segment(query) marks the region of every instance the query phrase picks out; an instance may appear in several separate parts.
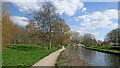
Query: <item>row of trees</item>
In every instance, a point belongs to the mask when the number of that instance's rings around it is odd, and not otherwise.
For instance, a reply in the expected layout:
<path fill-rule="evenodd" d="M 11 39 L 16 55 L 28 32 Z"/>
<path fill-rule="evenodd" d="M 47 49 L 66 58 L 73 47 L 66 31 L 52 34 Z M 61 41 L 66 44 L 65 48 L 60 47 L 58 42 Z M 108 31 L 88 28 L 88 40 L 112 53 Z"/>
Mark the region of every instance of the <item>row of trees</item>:
<path fill-rule="evenodd" d="M 3 7 L 2 12 L 2 43 L 5 47 L 8 43 L 9 46 L 12 42 L 12 29 L 14 28 L 10 28 L 14 25 L 13 23 L 10 19 L 10 14 L 8 10 L 8 6 L 7 3 L 3 3 L 5 4 L 2 4 L 2 9 Z"/>
<path fill-rule="evenodd" d="M 29 36 L 25 34 L 28 32 L 27 31 L 24 27 L 18 26 L 18 25 L 13 23 L 13 22 L 10 18 L 10 14 L 9 10 L 8 5 L 7 3 L 3 3 L 2 6 L 2 42 L 3 46 L 6 46 L 19 43 L 19 42 L 22 43 L 23 43 L 24 39 L 25 41 L 26 36 Z"/>
<path fill-rule="evenodd" d="M 71 39 L 72 43 L 76 43 L 79 44 L 80 43 L 86 45 L 91 45 L 89 46 L 94 45 L 120 45 L 120 28 L 117 28 L 107 33 L 104 39 L 104 42 L 103 42 L 100 40 L 96 40 L 94 36 L 95 35 L 93 35 L 89 33 L 84 34 L 83 36 L 81 35 L 77 32 L 72 32 Z"/>
<path fill-rule="evenodd" d="M 72 32 L 70 31 L 70 27 L 65 23 L 64 18 L 63 20 L 57 12 L 56 14 L 56 8 L 50 3 L 44 3 L 41 9 L 37 10 L 32 10 L 28 13 L 29 23 L 27 26 L 23 27 L 13 23 L 14 22 L 10 20 L 10 14 L 7 3 L 3 3 L 2 6 L 2 43 L 5 47 L 6 46 L 14 44 L 30 44 L 43 45 L 44 50 L 45 49 L 45 45 L 49 45 L 49 49 L 52 49 L 52 45 L 61 45 L 69 43 L 75 43 L 79 44 L 80 43 L 86 45 L 97 45 L 101 43 L 101 41 L 100 40 L 96 40 L 94 36 L 92 34 L 88 33 L 84 34 L 83 36 L 81 35 L 77 32 Z M 116 29 L 110 32 L 106 35 L 105 40 L 107 42 L 119 43 L 120 42 L 119 37 L 120 29 Z"/>
<path fill-rule="evenodd" d="M 97 41 L 94 36 L 95 35 L 93 35 L 89 33 L 84 34 L 83 36 L 81 35 L 77 32 L 72 32 L 71 37 L 71 42 L 74 43 L 87 45 L 91 46 L 92 45 L 97 45 L 99 42 L 99 40 Z"/>
<path fill-rule="evenodd" d="M 49 45 L 49 49 L 52 49 L 52 45 L 61 45 L 69 43 L 71 34 L 70 31 L 70 30 L 69 26 L 65 23 L 64 19 L 63 19 L 59 16 L 60 15 L 56 13 L 56 8 L 50 3 L 44 3 L 44 4 L 41 9 L 40 9 L 36 11 L 32 10 L 31 13 L 28 14 L 29 22 L 28 26 L 22 27 L 16 24 L 12 24 L 14 23 L 10 20 L 10 14 L 9 12 L 7 3 L 5 3 L 3 4 L 3 8 L 2 13 L 3 11 L 2 20 L 2 42 L 4 46 L 10 45 L 13 44 L 30 44 L 43 45 L 43 48 L 45 48 L 45 45 Z"/>

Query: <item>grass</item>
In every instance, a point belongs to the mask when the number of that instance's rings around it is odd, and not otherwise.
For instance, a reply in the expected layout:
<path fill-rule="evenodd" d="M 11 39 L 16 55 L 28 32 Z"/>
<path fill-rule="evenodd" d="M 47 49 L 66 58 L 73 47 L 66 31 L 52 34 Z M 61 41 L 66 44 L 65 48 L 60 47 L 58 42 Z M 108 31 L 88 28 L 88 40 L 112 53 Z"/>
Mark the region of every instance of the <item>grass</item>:
<path fill-rule="evenodd" d="M 63 56 L 64 50 L 63 50 L 58 57 L 55 64 L 56 68 L 59 68 L 59 66 L 63 66 L 65 64 L 66 58 Z M 67 45 L 63 45 L 66 49 L 67 49 Z"/>
<path fill-rule="evenodd" d="M 94 46 L 86 47 L 88 46 L 84 47 L 90 49 L 99 50 L 106 51 L 116 53 L 120 53 L 120 50 L 110 49 L 110 46 Z"/>
<path fill-rule="evenodd" d="M 5 66 L 31 66 L 38 61 L 51 53 L 61 48 L 62 47 L 54 46 L 52 50 L 43 50 L 42 46 L 32 45 L 24 45 L 18 44 L 20 45 L 14 45 L 10 47 L 6 48 L 2 50 L 2 65 Z"/>
<path fill-rule="evenodd" d="M 64 57 L 63 59 L 63 52 L 65 51 L 62 51 L 57 59 L 55 66 L 61 66 L 62 65 L 62 61 L 66 60 L 65 59 Z M 63 62 L 63 64 L 64 64 L 64 63 Z"/>

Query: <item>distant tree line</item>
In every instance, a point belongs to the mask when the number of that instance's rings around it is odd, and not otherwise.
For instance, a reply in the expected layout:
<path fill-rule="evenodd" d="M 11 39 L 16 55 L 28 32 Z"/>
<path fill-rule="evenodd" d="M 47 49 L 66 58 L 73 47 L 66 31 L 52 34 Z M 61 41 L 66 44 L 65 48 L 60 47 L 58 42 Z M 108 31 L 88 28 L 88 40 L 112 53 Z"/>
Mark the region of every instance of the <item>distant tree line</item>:
<path fill-rule="evenodd" d="M 98 46 L 105 45 L 120 45 L 120 28 L 115 28 L 117 29 L 114 29 L 106 34 L 105 39 L 104 37 L 104 41 L 98 40 L 95 39 L 94 35 L 93 35 L 89 33 L 84 34 L 83 36 L 81 35 L 77 32 L 72 32 L 71 37 L 71 41 L 72 43 L 83 44 L 87 46 L 91 46 L 98 45 Z"/>
<path fill-rule="evenodd" d="M 72 32 L 71 37 L 71 42 L 73 43 L 80 44 L 84 44 L 86 46 L 94 46 L 98 44 L 96 43 L 100 42 L 96 40 L 94 36 L 95 35 L 93 35 L 89 33 L 87 33 L 82 36 L 80 33 L 76 32 Z"/>

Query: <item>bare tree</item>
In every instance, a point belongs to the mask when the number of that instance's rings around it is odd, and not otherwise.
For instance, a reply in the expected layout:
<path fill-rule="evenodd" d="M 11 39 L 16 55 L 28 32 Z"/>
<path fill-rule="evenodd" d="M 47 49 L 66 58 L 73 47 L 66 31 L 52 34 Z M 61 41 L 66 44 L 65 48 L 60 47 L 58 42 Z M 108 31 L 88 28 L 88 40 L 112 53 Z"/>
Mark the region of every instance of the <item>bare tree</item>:
<path fill-rule="evenodd" d="M 90 45 L 88 46 L 92 45 L 95 45 L 96 43 L 95 37 L 91 34 L 89 33 L 87 33 L 83 35 L 82 40 L 82 44 L 87 45 L 85 46 Z"/>
<path fill-rule="evenodd" d="M 68 35 L 67 33 L 70 29 L 68 25 L 66 24 L 65 23 L 64 19 L 61 18 L 57 12 L 56 14 L 56 8 L 50 3 L 44 3 L 41 9 L 40 9 L 36 11 L 32 11 L 32 14 L 31 12 L 30 17 L 31 23 L 35 24 L 35 28 L 36 26 L 37 30 L 41 32 L 40 36 L 39 34 L 40 39 L 44 40 L 42 41 L 43 43 L 43 47 L 45 50 L 44 46 L 46 45 L 50 45 L 49 46 L 50 51 L 52 49 L 52 45 L 55 41 L 54 42 L 55 37 L 57 39 L 59 39 L 59 42 L 62 43 L 63 43 L 64 38 L 66 39 Z M 56 35 L 59 33 L 61 35 Z M 61 39 L 61 42 L 60 40 Z"/>
<path fill-rule="evenodd" d="M 73 43 L 77 43 L 77 44 L 81 42 L 81 38 L 82 36 L 77 32 L 72 32 L 71 39 L 71 40 Z"/>

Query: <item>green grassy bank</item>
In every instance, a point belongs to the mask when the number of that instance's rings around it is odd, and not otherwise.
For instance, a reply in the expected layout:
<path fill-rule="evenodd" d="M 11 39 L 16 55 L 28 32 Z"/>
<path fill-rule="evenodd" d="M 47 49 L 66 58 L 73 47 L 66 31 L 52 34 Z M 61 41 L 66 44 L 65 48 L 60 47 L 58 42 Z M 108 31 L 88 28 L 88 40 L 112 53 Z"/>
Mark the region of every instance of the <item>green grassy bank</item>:
<path fill-rule="evenodd" d="M 31 66 L 38 61 L 51 53 L 61 48 L 62 47 L 55 46 L 51 49 L 53 50 L 50 50 L 46 49 L 48 50 L 43 50 L 42 46 L 34 45 L 22 45 L 18 44 L 20 45 L 14 45 L 10 47 L 6 48 L 5 47 L 2 51 L 2 66 Z M 46 48 L 48 47 L 47 45 Z"/>
<path fill-rule="evenodd" d="M 111 50 L 110 46 L 88 46 L 90 47 L 86 46 L 85 48 L 95 50 L 105 52 L 117 54 L 120 54 L 120 50 L 112 49 Z"/>
<path fill-rule="evenodd" d="M 55 65 L 56 67 L 64 65 L 66 63 L 63 61 L 67 60 L 63 57 L 63 52 L 65 51 L 62 51 L 58 57 Z"/>

